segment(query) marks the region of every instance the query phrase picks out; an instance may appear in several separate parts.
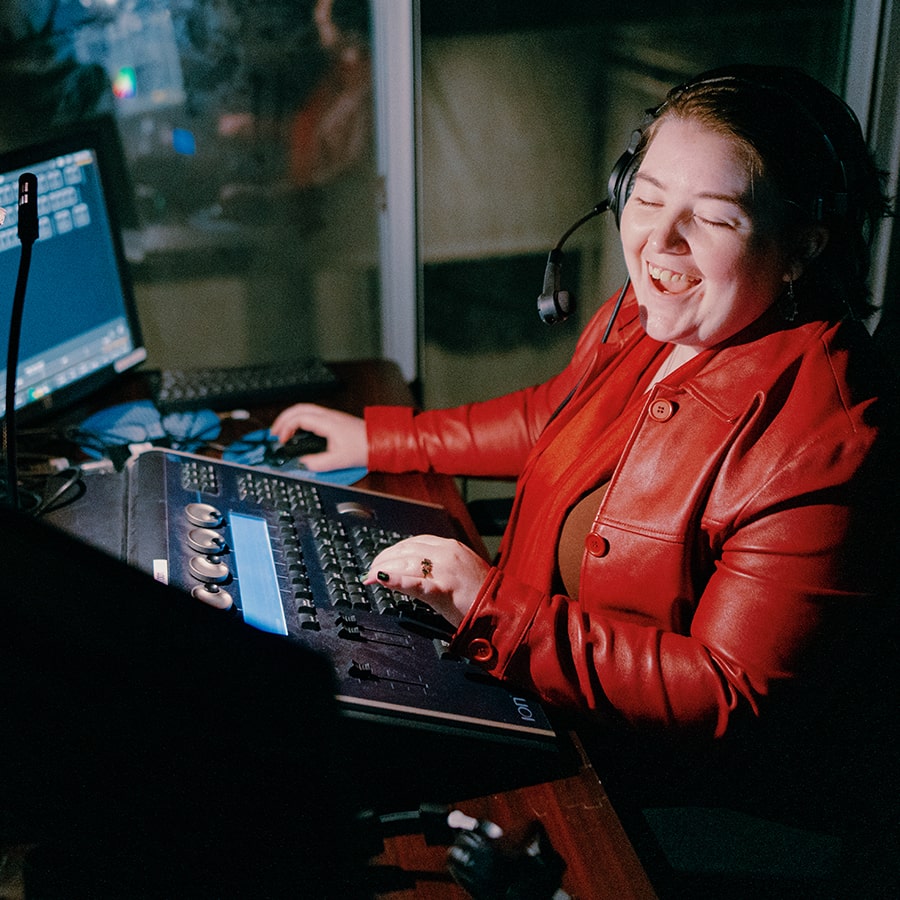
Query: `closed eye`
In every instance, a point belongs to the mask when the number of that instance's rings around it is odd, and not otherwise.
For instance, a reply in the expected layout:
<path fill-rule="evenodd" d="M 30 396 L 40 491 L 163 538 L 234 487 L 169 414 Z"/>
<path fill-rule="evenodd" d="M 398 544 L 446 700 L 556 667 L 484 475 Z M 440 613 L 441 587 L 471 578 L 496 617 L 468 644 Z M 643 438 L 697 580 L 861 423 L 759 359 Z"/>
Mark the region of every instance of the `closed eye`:
<path fill-rule="evenodd" d="M 706 226 L 720 228 L 731 228 L 732 224 L 729 222 L 717 220 L 712 220 L 696 214 L 694 216 L 695 220 Z"/>
<path fill-rule="evenodd" d="M 638 205 L 644 207 L 660 207 L 663 205 L 659 202 L 651 201 L 639 196 L 632 194 L 630 200 L 634 201 Z"/>

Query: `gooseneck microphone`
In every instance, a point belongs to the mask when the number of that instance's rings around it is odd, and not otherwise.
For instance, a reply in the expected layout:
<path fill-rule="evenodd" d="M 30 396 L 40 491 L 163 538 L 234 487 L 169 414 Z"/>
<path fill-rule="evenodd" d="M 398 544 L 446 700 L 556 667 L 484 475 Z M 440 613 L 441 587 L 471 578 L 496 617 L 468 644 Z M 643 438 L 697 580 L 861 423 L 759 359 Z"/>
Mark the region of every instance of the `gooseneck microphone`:
<path fill-rule="evenodd" d="M 574 312 L 576 305 L 575 297 L 568 291 L 561 290 L 562 247 L 571 235 L 586 222 L 609 209 L 610 205 L 609 199 L 605 199 L 574 223 L 562 236 L 549 254 L 545 270 L 543 289 L 537 301 L 537 306 L 540 317 L 547 324 L 554 324 L 564 321 Z"/>
<path fill-rule="evenodd" d="M 571 234 L 592 218 L 612 208 L 611 200 L 607 198 L 599 203 L 590 211 L 579 219 L 562 235 L 557 244 L 550 252 L 545 270 L 543 289 L 537 301 L 538 312 L 542 320 L 549 325 L 564 321 L 575 311 L 575 298 L 570 292 L 560 289 L 562 261 L 562 247 Z M 606 343 L 630 283 L 630 278 L 626 277 L 615 302 L 612 313 L 607 323 L 601 342 Z M 615 169 L 612 177 L 616 176 Z"/>
<path fill-rule="evenodd" d="M 18 274 L 10 319 L 7 364 L 5 411 L 3 434 L 7 468 L 7 499 L 10 507 L 17 510 L 19 506 L 15 416 L 15 401 L 20 337 L 24 306 L 25 291 L 30 267 L 32 246 L 37 239 L 39 231 L 37 179 L 33 173 L 23 173 L 19 179 L 18 206 L 18 234 L 22 247 Z"/>

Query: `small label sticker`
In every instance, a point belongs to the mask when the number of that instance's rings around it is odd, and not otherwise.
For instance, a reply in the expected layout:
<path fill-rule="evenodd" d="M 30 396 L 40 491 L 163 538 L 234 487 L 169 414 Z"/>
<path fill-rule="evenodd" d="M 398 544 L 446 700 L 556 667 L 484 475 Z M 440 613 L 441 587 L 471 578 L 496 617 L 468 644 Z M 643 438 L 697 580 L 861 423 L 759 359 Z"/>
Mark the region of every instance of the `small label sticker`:
<path fill-rule="evenodd" d="M 167 559 L 154 559 L 153 564 L 153 579 L 164 584 L 169 584 L 169 565 Z"/>

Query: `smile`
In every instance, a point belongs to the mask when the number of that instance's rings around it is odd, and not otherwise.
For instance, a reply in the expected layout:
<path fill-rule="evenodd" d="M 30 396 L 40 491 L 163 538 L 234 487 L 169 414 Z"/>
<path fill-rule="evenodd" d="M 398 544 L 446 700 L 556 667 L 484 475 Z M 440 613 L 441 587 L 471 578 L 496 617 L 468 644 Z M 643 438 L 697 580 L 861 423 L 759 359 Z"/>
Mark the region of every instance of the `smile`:
<path fill-rule="evenodd" d="M 700 281 L 700 279 L 694 276 L 653 265 L 648 263 L 647 266 L 648 272 L 652 280 L 657 283 L 660 288 L 671 293 L 678 293 L 687 289 Z"/>

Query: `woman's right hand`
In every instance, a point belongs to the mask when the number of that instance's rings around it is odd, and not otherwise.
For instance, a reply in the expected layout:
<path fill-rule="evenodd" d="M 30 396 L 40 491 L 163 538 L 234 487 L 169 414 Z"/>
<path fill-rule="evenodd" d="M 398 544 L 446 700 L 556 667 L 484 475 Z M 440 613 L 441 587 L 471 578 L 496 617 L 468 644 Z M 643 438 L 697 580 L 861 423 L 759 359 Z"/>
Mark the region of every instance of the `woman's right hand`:
<path fill-rule="evenodd" d="M 363 419 L 347 413 L 308 403 L 299 403 L 284 410 L 275 418 L 269 430 L 283 443 L 299 430 L 311 431 L 326 439 L 328 447 L 322 452 L 301 457 L 297 460 L 312 471 L 323 471 L 367 466 L 368 455 L 366 425 Z"/>

